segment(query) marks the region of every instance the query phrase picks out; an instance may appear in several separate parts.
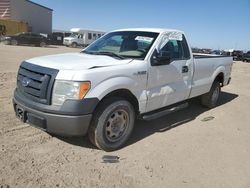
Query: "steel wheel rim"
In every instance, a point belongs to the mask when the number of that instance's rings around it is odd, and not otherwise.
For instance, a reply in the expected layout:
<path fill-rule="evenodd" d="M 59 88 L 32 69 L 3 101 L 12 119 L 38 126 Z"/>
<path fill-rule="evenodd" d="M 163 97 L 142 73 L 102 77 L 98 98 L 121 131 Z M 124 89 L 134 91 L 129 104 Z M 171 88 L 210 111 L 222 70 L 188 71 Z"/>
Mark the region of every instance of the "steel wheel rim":
<path fill-rule="evenodd" d="M 113 111 L 108 118 L 105 124 L 105 135 L 108 141 L 113 142 L 115 142 L 121 139 L 126 131 L 128 127 L 129 117 L 128 113 L 124 110 L 123 109 L 119 109 L 114 111 Z"/>
<path fill-rule="evenodd" d="M 212 95 L 212 99 L 213 103 L 216 103 L 218 99 L 219 95 L 219 88 L 217 87 L 214 91 Z"/>

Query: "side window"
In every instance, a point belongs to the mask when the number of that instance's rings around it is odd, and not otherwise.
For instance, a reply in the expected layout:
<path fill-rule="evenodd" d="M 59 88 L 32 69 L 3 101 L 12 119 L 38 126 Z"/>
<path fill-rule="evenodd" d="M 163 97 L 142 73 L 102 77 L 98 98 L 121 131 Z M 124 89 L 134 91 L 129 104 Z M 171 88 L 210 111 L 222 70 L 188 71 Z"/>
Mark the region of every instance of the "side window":
<path fill-rule="evenodd" d="M 98 34 L 98 38 L 102 37 L 101 36 L 101 34 Z"/>
<path fill-rule="evenodd" d="M 163 52 L 166 52 L 170 54 L 171 59 L 177 60 L 178 59 L 183 59 L 183 52 L 181 44 L 181 41 L 174 40 L 170 40 L 162 49 Z"/>
<path fill-rule="evenodd" d="M 92 33 L 88 33 L 88 39 L 91 40 L 92 38 Z"/>
<path fill-rule="evenodd" d="M 180 42 L 182 42 L 182 46 L 185 60 L 186 59 L 190 59 L 190 53 L 188 45 L 186 39 L 184 35 L 182 35 L 183 40 Z"/>
<path fill-rule="evenodd" d="M 93 39 L 96 40 L 96 33 L 93 33 Z"/>
<path fill-rule="evenodd" d="M 31 33 L 30 36 L 34 38 L 38 38 L 42 35 L 36 35 L 38 34 Z"/>
<path fill-rule="evenodd" d="M 30 33 L 26 33 L 22 36 L 27 38 L 31 36 L 31 34 Z"/>

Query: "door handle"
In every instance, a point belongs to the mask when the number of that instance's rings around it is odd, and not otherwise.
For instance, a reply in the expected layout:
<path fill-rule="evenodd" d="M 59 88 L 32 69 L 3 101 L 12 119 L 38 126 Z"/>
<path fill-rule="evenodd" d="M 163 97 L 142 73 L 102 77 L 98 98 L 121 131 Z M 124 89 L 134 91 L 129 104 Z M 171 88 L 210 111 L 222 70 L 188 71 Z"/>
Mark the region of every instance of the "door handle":
<path fill-rule="evenodd" d="M 188 66 L 183 66 L 182 69 L 182 73 L 187 73 L 189 70 Z"/>

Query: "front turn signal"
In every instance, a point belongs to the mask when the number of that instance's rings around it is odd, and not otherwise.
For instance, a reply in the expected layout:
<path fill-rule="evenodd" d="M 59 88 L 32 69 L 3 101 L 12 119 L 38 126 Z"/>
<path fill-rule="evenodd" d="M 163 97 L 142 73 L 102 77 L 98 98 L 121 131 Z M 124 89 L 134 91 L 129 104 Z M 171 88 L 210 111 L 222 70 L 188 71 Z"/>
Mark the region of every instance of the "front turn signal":
<path fill-rule="evenodd" d="M 91 86 L 90 82 L 83 82 L 80 84 L 79 99 L 83 99 L 87 93 L 90 89 Z"/>

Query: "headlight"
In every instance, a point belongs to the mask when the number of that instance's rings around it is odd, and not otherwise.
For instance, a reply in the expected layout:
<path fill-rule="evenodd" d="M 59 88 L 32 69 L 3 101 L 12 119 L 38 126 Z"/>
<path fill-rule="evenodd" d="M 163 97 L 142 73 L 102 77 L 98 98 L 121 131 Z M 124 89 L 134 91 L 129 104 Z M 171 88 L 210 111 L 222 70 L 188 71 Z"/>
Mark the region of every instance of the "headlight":
<path fill-rule="evenodd" d="M 56 80 L 55 84 L 54 85 L 52 97 L 52 105 L 62 105 L 66 99 L 73 99 L 78 100 L 83 99 L 87 92 L 89 91 L 90 87 L 90 82 L 84 82 L 66 81 Z"/>

